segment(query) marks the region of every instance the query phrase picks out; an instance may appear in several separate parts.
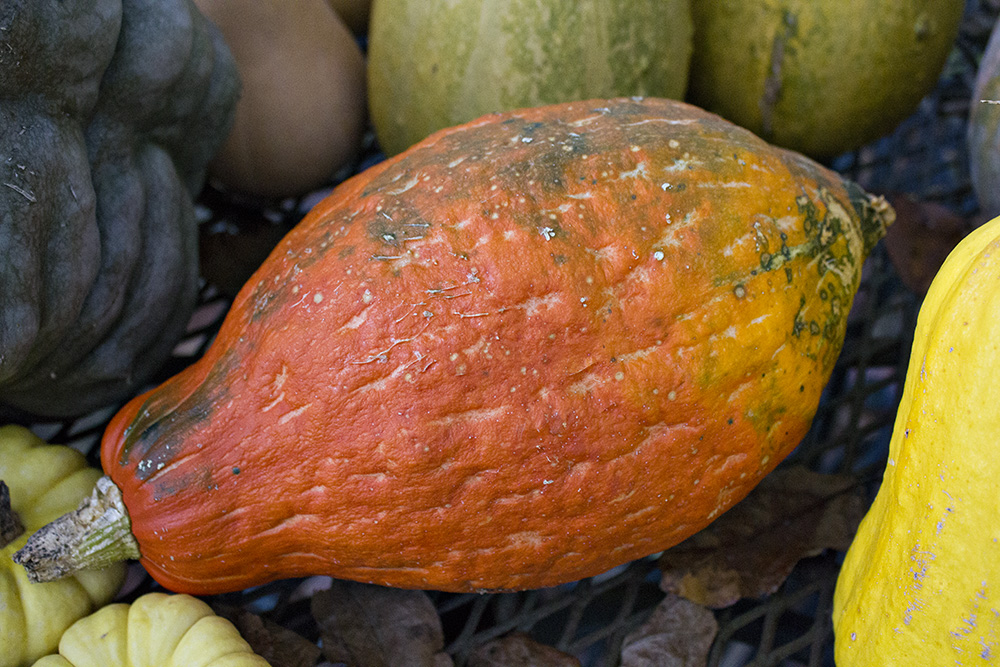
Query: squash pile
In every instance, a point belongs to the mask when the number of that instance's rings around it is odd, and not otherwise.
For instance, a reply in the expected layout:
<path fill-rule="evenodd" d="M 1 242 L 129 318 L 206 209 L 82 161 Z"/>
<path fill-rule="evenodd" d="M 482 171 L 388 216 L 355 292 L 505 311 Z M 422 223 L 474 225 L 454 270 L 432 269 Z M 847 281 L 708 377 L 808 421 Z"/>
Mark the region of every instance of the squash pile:
<path fill-rule="evenodd" d="M 391 156 L 440 128 L 470 121 L 483 113 L 595 97 L 639 95 L 685 99 L 751 130 L 772 143 L 818 157 L 830 157 L 883 136 L 913 112 L 938 79 L 957 34 L 965 3 L 959 0 L 635 0 L 627 3 L 597 0 L 380 0 L 374 4 L 370 26 L 369 97 L 375 131 L 384 150 Z"/>
<path fill-rule="evenodd" d="M 14 1 L 0 7 L 0 170 L 0 416 L 60 418 L 106 409 L 99 472 L 68 446 L 49 445 L 22 426 L 0 427 L 0 479 L 10 488 L 10 513 L 0 498 L 0 601 L 0 667 L 111 665 L 266 665 L 234 628 L 199 598 L 287 578 L 320 575 L 403 588 L 464 592 L 525 590 L 566 584 L 665 550 L 699 531 L 741 500 L 804 440 L 840 355 L 865 261 L 896 218 L 890 203 L 819 162 L 890 133 L 936 83 L 959 30 L 963 0 L 807 2 L 803 0 L 374 0 L 89 0 L 76 4 Z M 991 411 L 999 218 L 970 235 L 944 265 L 924 303 L 883 485 L 844 564 L 833 608 L 838 665 L 938 664 L 996 641 L 992 592 L 998 505 L 989 494 Z M 310 206 L 241 288 L 203 355 L 178 372 L 164 363 L 188 325 L 199 287 L 197 201 L 206 189 L 244 205 Z M 987 210 L 1000 157 L 993 106 L 975 106 L 968 137 L 976 193 Z M 136 561 L 164 591 L 117 601 L 127 559 Z M 989 96 L 997 79 L 994 52 L 984 57 L 976 94 Z M 360 163 L 366 144 L 379 159 Z"/>

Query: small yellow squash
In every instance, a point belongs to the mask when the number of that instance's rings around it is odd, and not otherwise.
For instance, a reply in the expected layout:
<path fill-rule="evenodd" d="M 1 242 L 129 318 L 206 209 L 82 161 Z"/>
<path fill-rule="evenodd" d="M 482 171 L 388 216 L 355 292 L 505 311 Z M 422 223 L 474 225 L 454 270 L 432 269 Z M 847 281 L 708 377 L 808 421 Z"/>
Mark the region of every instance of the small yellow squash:
<path fill-rule="evenodd" d="M 991 664 L 1000 659 L 1000 491 L 1000 452 L 997 439 L 1000 423 L 1000 217 L 972 232 L 953 250 L 935 278 L 920 310 L 902 398 L 891 437 L 888 463 L 880 489 L 846 557 L 835 591 L 833 615 L 837 667 L 919 667 Z"/>
<path fill-rule="evenodd" d="M 20 426 L 9 425 L 0 427 L 0 478 L 10 489 L 11 506 L 24 528 L 24 533 L 0 550 L 0 667 L 23 667 L 55 649 L 63 631 L 78 619 L 111 600 L 122 585 L 125 565 L 117 564 L 102 570 L 83 571 L 65 579 L 40 584 L 29 582 L 23 567 L 12 562 L 12 554 L 23 546 L 32 533 L 55 518 L 74 509 L 88 495 L 102 472 L 88 466 L 83 455 L 69 447 L 46 443 L 30 431 Z"/>
<path fill-rule="evenodd" d="M 45 657 L 35 663 L 33 667 L 269 667 L 269 663 L 254 652 L 231 622 L 215 614 L 207 604 L 195 597 L 154 592 L 143 595 L 130 604 L 111 604 L 76 622 L 64 633 L 59 643 L 59 653 Z"/>

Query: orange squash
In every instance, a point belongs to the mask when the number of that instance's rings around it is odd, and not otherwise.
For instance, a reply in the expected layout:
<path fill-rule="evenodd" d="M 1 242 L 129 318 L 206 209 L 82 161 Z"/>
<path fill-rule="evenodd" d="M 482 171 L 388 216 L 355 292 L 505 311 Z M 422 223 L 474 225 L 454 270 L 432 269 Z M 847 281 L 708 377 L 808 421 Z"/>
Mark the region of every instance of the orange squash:
<path fill-rule="evenodd" d="M 669 547 L 705 526 L 741 498 L 801 441 L 840 349 L 863 260 L 894 214 L 887 204 L 798 154 L 771 147 L 744 129 L 683 103 L 655 99 L 615 99 L 571 103 L 492 115 L 437 134 L 342 184 L 286 236 L 237 297 L 213 345 L 197 363 L 124 407 L 104 434 L 102 464 L 121 495 L 141 561 L 156 580 L 175 591 L 203 594 L 239 589 L 274 579 L 316 573 L 394 586 L 464 591 L 545 587 L 582 578 Z M 34 572 L 43 568 L 24 551 L 17 558 Z"/>

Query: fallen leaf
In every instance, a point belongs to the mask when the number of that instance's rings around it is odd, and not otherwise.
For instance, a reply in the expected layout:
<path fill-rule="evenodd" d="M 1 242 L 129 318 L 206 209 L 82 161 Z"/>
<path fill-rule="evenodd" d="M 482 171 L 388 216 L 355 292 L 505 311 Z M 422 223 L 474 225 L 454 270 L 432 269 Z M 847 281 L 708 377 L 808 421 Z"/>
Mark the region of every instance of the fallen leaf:
<path fill-rule="evenodd" d="M 713 613 L 704 607 L 669 593 L 666 598 L 659 604 L 645 624 L 624 639 L 621 654 L 621 667 L 702 667 L 706 664 L 711 647 L 718 630 L 718 623 Z"/>
<path fill-rule="evenodd" d="M 578 659 L 549 646 L 540 643 L 523 633 L 513 633 L 506 636 L 486 643 L 480 646 L 468 657 L 467 667 L 580 667 L 581 663 Z"/>
<path fill-rule="evenodd" d="M 229 206 L 225 217 L 202 224 L 199 228 L 199 259 L 202 275 L 207 281 L 229 297 L 234 297 L 271 251 L 289 230 L 291 226 L 281 221 L 273 221 L 258 211 Z"/>
<path fill-rule="evenodd" d="M 941 204 L 919 200 L 914 195 L 890 195 L 889 200 L 896 212 L 896 221 L 888 228 L 884 242 L 890 259 L 902 281 L 910 290 L 921 296 L 925 295 L 933 278 L 949 253 L 968 232 L 975 223 L 968 221 Z"/>
<path fill-rule="evenodd" d="M 213 608 L 216 613 L 232 622 L 246 641 L 256 653 L 267 660 L 271 667 L 314 667 L 321 656 L 321 651 L 318 646 L 295 632 L 243 609 L 218 605 Z"/>
<path fill-rule="evenodd" d="M 440 619 L 432 602 L 425 592 L 390 588 L 334 579 L 329 589 L 317 591 L 311 599 L 312 613 L 320 629 L 324 656 L 329 661 L 355 667 L 452 667 L 452 658 L 443 652 L 444 638 Z"/>
<path fill-rule="evenodd" d="M 12 509 L 10 498 L 9 489 L 6 483 L 0 480 L 0 548 L 5 547 L 23 534 L 24 528 L 17 514 Z"/>
<path fill-rule="evenodd" d="M 847 550 L 868 505 L 862 492 L 852 476 L 820 474 L 798 465 L 773 471 L 743 500 L 703 530 L 663 553 L 658 562 L 662 574 L 660 585 L 665 592 L 677 594 L 698 604 L 713 608 L 727 607 L 744 597 L 761 597 L 778 589 L 799 560 L 819 553 L 826 549 Z"/>

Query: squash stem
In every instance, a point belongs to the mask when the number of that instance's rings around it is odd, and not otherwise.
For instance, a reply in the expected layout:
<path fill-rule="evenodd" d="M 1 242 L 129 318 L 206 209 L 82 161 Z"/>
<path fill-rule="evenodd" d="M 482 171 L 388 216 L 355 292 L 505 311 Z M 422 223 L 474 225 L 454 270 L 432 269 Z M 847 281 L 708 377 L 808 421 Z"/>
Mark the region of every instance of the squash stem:
<path fill-rule="evenodd" d="M 25 567 L 29 580 L 36 582 L 52 581 L 82 570 L 105 567 L 114 563 L 140 557 L 139 546 L 131 532 L 131 523 L 119 489 L 108 476 L 103 476 L 97 482 L 91 496 L 85 499 L 77 509 L 58 518 L 35 532 L 28 540 L 24 547 L 13 555 L 13 560 Z"/>
<path fill-rule="evenodd" d="M 9 488 L 6 483 L 0 480 L 0 549 L 5 547 L 22 535 L 24 531 L 24 527 L 18 515 L 13 509 L 11 504 Z"/>
<path fill-rule="evenodd" d="M 894 223 L 896 216 L 895 210 L 884 197 L 870 194 L 852 181 L 846 181 L 848 196 L 860 219 L 864 250 L 862 257 L 867 257 L 878 241 L 885 235 L 887 228 Z"/>

